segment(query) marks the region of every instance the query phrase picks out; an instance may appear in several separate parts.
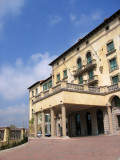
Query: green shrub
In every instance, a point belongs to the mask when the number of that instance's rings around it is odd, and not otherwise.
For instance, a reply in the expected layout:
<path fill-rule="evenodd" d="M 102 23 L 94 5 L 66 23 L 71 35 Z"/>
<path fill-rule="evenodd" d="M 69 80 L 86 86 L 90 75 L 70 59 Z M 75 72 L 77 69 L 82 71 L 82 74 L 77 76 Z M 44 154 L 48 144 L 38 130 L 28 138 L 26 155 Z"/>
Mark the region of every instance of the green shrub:
<path fill-rule="evenodd" d="M 15 147 L 17 145 L 15 141 L 14 144 L 13 142 L 11 147 Z"/>

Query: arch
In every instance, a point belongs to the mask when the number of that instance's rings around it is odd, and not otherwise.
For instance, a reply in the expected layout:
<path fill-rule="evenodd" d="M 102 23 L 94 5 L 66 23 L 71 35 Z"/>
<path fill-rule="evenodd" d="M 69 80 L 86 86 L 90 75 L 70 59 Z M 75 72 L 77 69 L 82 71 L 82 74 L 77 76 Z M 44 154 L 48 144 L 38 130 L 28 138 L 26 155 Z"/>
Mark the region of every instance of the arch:
<path fill-rule="evenodd" d="M 82 66 L 82 59 L 79 57 L 77 60 L 77 66 L 79 70 Z"/>
<path fill-rule="evenodd" d="M 115 96 L 119 97 L 120 99 L 120 94 L 115 94 L 113 95 L 108 98 L 107 105 L 110 104 L 111 104 L 112 101 Z"/>

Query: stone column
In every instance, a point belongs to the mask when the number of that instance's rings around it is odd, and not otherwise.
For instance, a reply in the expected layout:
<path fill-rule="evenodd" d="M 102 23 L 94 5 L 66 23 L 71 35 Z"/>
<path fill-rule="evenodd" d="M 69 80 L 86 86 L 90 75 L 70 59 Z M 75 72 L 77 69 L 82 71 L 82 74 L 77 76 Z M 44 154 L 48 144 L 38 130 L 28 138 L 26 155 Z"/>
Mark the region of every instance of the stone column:
<path fill-rule="evenodd" d="M 25 129 L 23 128 L 21 128 L 21 140 L 23 140 L 25 136 Z"/>
<path fill-rule="evenodd" d="M 62 103 L 61 107 L 62 115 L 62 136 L 65 137 L 66 135 L 66 109 L 64 105 Z"/>
<path fill-rule="evenodd" d="M 38 114 L 36 113 L 34 113 L 34 137 L 37 137 L 37 132 L 38 120 Z"/>
<path fill-rule="evenodd" d="M 42 115 L 42 137 L 45 137 L 45 114 L 43 110 Z"/>
<path fill-rule="evenodd" d="M 3 141 L 6 142 L 7 142 L 10 137 L 9 136 L 10 132 L 10 128 L 8 127 L 7 126 L 4 130 L 4 137 Z"/>
<path fill-rule="evenodd" d="M 53 108 L 51 108 L 51 136 L 54 137 L 55 135 L 55 117 L 54 119 L 55 116 Z"/>
<path fill-rule="evenodd" d="M 107 106 L 108 115 L 109 123 L 110 133 L 113 134 L 113 128 L 112 119 L 111 106 Z"/>

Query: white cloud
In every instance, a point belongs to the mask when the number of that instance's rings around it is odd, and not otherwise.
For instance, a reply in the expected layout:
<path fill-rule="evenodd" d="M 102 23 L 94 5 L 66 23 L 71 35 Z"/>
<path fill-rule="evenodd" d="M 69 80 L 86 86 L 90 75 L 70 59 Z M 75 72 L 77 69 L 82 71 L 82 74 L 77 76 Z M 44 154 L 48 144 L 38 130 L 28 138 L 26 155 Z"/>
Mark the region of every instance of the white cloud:
<path fill-rule="evenodd" d="M 70 20 L 73 21 L 76 19 L 76 15 L 72 13 L 70 13 L 69 17 L 70 15 Z"/>
<path fill-rule="evenodd" d="M 102 11 L 96 11 L 93 13 L 92 14 L 91 16 L 93 20 L 100 20 L 102 15 Z"/>
<path fill-rule="evenodd" d="M 80 18 L 75 17 L 75 19 L 74 24 L 77 25 L 83 25 L 83 26 L 87 24 L 92 23 L 94 21 L 100 20 L 102 17 L 103 11 L 101 10 L 97 10 L 93 12 L 91 12 L 91 13 L 86 15 L 86 14 L 83 13 L 79 16 Z"/>
<path fill-rule="evenodd" d="M 18 127 L 28 127 L 28 120 L 29 108 L 28 106 L 24 104 L 19 104 L 21 105 L 10 106 L 4 109 L 0 109 L 0 123 L 1 121 L 0 125 L 3 126 L 10 126 L 12 124 L 17 126 Z"/>
<path fill-rule="evenodd" d="M 58 24 L 62 21 L 62 17 L 57 15 L 54 16 L 50 15 L 48 16 L 50 24 L 51 26 L 55 26 L 53 25 Z"/>
<path fill-rule="evenodd" d="M 0 68 L 0 93 L 5 100 L 13 100 L 22 98 L 26 95 L 28 91 L 27 90 L 28 87 L 37 81 L 47 78 L 50 75 L 51 71 L 51 67 L 47 65 L 52 61 L 52 59 L 55 57 L 50 56 L 49 53 L 43 53 L 45 54 L 38 53 L 33 55 L 28 59 L 30 60 L 24 64 L 22 60 L 23 59 L 17 59 L 14 65 L 5 65 Z"/>
<path fill-rule="evenodd" d="M 4 31 L 3 30 L 4 22 L 5 18 L 10 17 L 16 16 L 20 14 L 21 12 L 22 7 L 23 7 L 26 0 L 0 0 L 0 32 Z"/>

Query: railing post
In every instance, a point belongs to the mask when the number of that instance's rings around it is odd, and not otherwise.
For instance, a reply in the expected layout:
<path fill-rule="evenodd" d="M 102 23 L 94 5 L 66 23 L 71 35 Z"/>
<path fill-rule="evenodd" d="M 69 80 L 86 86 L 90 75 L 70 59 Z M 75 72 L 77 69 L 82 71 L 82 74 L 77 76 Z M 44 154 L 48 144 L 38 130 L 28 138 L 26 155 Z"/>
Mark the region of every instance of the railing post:
<path fill-rule="evenodd" d="M 104 86 L 104 93 L 108 92 L 108 86 Z"/>
<path fill-rule="evenodd" d="M 67 88 L 67 82 L 65 81 L 61 81 L 61 88 Z"/>
<path fill-rule="evenodd" d="M 89 91 L 88 85 L 86 83 L 84 86 L 84 91 Z"/>

